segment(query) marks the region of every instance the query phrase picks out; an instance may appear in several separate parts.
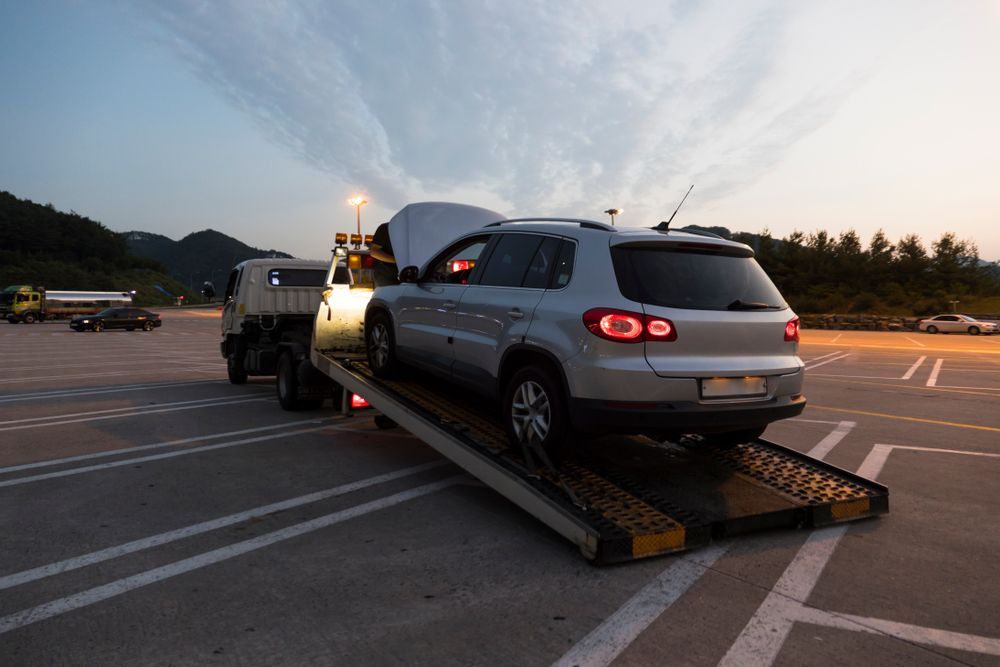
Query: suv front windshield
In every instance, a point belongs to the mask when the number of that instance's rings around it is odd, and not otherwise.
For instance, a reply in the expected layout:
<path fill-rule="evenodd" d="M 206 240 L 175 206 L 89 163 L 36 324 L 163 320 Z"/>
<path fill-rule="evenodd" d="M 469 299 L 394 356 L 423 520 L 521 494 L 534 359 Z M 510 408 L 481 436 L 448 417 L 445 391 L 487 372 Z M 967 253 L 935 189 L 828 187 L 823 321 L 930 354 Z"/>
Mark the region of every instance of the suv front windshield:
<path fill-rule="evenodd" d="M 787 308 L 787 304 L 764 271 L 752 257 L 688 250 L 675 247 L 661 248 L 647 247 L 614 247 L 611 251 L 616 275 L 622 294 L 633 301 L 664 307 L 704 310 L 779 310 Z"/>

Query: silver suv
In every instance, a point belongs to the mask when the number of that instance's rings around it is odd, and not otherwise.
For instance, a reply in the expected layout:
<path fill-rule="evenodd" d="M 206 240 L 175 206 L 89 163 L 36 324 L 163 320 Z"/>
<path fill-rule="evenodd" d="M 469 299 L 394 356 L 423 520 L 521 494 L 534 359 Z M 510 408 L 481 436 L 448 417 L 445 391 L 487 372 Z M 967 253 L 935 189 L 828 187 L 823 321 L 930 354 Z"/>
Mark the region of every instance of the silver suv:
<path fill-rule="evenodd" d="M 500 401 L 501 415 L 511 441 L 558 452 L 571 429 L 589 433 L 643 433 L 659 438 L 694 433 L 727 440 L 756 438 L 770 422 L 800 414 L 805 405 L 802 361 L 798 356 L 799 322 L 746 245 L 691 232 L 615 227 L 586 220 L 534 219 L 502 221 L 461 237 L 420 267 L 409 266 L 400 271 L 400 284 L 376 289 L 367 309 L 364 325 L 369 365 L 378 377 L 391 377 L 405 364 L 450 380 Z"/>

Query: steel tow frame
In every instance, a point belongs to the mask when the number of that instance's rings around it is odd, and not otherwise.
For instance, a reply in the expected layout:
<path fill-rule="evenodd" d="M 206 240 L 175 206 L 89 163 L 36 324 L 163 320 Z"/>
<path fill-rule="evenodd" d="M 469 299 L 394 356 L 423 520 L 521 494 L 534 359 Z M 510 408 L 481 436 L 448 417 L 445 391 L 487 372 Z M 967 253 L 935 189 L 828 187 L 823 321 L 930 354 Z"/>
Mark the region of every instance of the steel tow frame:
<path fill-rule="evenodd" d="M 580 444 L 579 455 L 556 470 L 528 468 L 521 453 L 508 448 L 506 436 L 491 409 L 449 387 L 422 379 L 380 380 L 370 373 L 365 363 L 313 350 L 312 363 L 316 368 L 439 452 L 444 456 L 578 546 L 584 557 L 601 565 L 698 548 L 723 537 L 774 528 L 817 527 L 876 516 L 888 512 L 888 488 L 783 446 L 759 439 L 733 446 L 710 445 L 692 437 L 676 443 L 656 443 L 640 437 L 619 437 Z"/>

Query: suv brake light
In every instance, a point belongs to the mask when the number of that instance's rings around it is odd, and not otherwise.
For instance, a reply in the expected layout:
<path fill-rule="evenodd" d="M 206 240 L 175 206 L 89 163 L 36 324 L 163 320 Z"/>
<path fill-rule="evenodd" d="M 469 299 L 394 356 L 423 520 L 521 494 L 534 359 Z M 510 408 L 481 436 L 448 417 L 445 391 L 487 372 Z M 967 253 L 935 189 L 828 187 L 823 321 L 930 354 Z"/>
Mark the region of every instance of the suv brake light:
<path fill-rule="evenodd" d="M 799 342 L 800 338 L 800 320 L 797 315 L 786 323 L 784 331 L 784 340 L 791 342 Z"/>
<path fill-rule="evenodd" d="M 583 321 L 588 330 L 599 337 L 616 342 L 633 343 L 648 341 L 672 341 L 677 339 L 676 328 L 670 320 L 639 313 L 615 309 L 595 308 L 584 312 Z"/>

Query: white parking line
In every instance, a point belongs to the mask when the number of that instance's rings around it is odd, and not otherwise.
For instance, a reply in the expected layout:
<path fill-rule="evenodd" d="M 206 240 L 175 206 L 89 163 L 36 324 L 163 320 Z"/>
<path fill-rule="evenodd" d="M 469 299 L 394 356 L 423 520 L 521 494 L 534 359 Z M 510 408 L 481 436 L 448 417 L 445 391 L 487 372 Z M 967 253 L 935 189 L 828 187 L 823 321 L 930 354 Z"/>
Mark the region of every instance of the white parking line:
<path fill-rule="evenodd" d="M 623 605 L 610 617 L 581 640 L 552 665 L 554 667 L 604 667 L 609 664 L 626 648 L 655 620 L 690 588 L 729 548 L 730 542 L 711 546 L 678 559 Z"/>
<path fill-rule="evenodd" d="M 58 599 L 0 618 L 0 635 L 7 632 L 115 597 L 133 590 L 211 565 L 382 509 L 390 507 L 446 488 L 460 481 L 464 475 L 454 477 L 401 492 L 253 538 L 207 552 L 100 586 Z"/>
<path fill-rule="evenodd" d="M 197 385 L 208 386 L 223 384 L 230 384 L 226 381 L 219 381 L 201 380 L 200 381 L 153 383 L 126 385 L 108 388 L 99 388 L 69 389 L 8 395 L 0 397 L 0 404 L 4 403 L 45 399 L 96 395 L 146 390 L 167 389 L 171 388 Z"/>
<path fill-rule="evenodd" d="M 830 343 L 834 343 L 835 342 L 841 338 L 843 334 L 839 334 L 829 341 Z"/>
<path fill-rule="evenodd" d="M 134 464 L 173 458 L 282 438 L 328 429 L 332 431 L 355 433 L 363 433 L 363 429 L 325 424 L 311 428 L 282 432 L 198 447 L 187 448 L 155 455 L 118 460 L 110 462 L 0 481 L 0 488 L 19 485 L 43 480 L 60 478 L 115 468 Z M 408 432 L 403 431 L 399 433 L 380 433 L 380 437 L 413 438 Z M 92 459 L 97 455 L 85 455 Z M 114 453 L 120 453 L 125 450 L 119 450 Z"/>
<path fill-rule="evenodd" d="M 116 413 L 142 410 L 148 407 L 153 407 L 162 408 L 230 399 L 233 396 L 218 396 L 192 400 L 153 404 L 149 406 L 140 406 L 132 405 L 124 407 L 71 413 L 66 413 L 35 417 L 24 418 L 15 420 L 0 421 L 0 426 L 43 421 L 95 415 Z"/>
<path fill-rule="evenodd" d="M 137 375 L 145 375 L 165 373 L 197 372 L 200 369 L 206 368 L 206 364 L 187 368 L 165 369 L 162 368 L 136 371 L 115 371 L 104 373 L 90 373 L 71 375 L 35 376 L 5 379 L 0 380 L 0 384 L 27 383 L 36 382 L 40 380 L 47 380 L 56 379 L 60 380 L 84 378 Z M 213 365 L 213 370 L 217 370 Z"/>
<path fill-rule="evenodd" d="M 873 634 L 893 637 L 909 643 L 915 643 L 956 650 L 991 655 L 1000 655 L 1000 639 L 976 635 L 948 631 L 868 617 L 830 612 L 810 607 L 800 606 L 795 611 L 796 615 L 794 620 L 798 622 L 840 629 L 865 632 Z"/>
<path fill-rule="evenodd" d="M 929 377 L 925 386 L 932 387 L 936 386 L 937 379 L 941 368 L 943 364 L 944 359 L 937 359 L 933 367 Z"/>
<path fill-rule="evenodd" d="M 919 368 L 926 359 L 926 356 L 920 356 L 917 360 L 904 374 L 900 379 L 904 380 L 908 380 L 912 378 L 914 374 Z"/>
<path fill-rule="evenodd" d="M 278 423 L 259 427 L 197 436 L 181 439 L 91 453 L 16 465 L 0 468 L 0 475 L 22 470 L 35 469 L 99 458 L 122 455 L 203 441 L 243 435 L 277 429 L 285 429 L 307 424 L 319 425 L 333 422 L 333 418 L 322 418 Z"/>
<path fill-rule="evenodd" d="M 0 428 L 0 432 L 30 429 L 105 420 L 164 413 L 239 404 L 251 402 L 258 402 L 273 401 L 269 398 L 246 398 L 210 403 L 203 403 L 162 409 L 140 410 L 124 413 L 86 417 L 75 419 L 9 426 Z"/>
<path fill-rule="evenodd" d="M 926 345 L 910 337 L 906 336 L 904 336 L 905 339 L 921 347 L 926 347 Z"/>
<path fill-rule="evenodd" d="M 833 352 L 809 359 L 804 361 L 805 364 L 809 364 L 841 353 L 840 351 Z"/>
<path fill-rule="evenodd" d="M 809 537 L 719 664 L 728 667 L 748 665 L 763 666 L 771 665 L 777 657 L 788 635 L 807 602 L 808 597 L 849 526 L 843 525 L 816 531 Z M 929 448 L 876 444 L 857 471 L 859 475 L 873 479 L 878 477 L 891 452 L 895 449 L 1000 458 L 1000 454 Z M 932 645 L 939 630 L 928 628 L 928 632 L 911 637 L 912 641 Z"/>
<path fill-rule="evenodd" d="M 726 551 L 732 543 L 720 543 L 685 556 L 665 569 L 658 577 L 648 584 L 553 664 L 562 667 L 574 665 L 593 667 L 605 667 L 613 661 L 653 622 L 658 618 L 698 580 Z M 817 450 L 846 425 L 854 422 L 837 422 L 837 428 L 812 449 Z M 845 436 L 845 432 L 818 457 L 824 456 Z"/>
<path fill-rule="evenodd" d="M 807 456 L 819 459 L 825 458 L 828 453 L 856 426 L 856 422 L 850 421 L 840 421 L 836 428 L 808 452 Z"/>
<path fill-rule="evenodd" d="M 92 552 L 79 556 L 0 577 L 0 590 L 59 574 L 122 556 L 240 523 L 263 517 L 270 514 L 317 502 L 450 464 L 446 459 L 429 463 L 398 470 L 369 478 L 225 516 Z"/>
<path fill-rule="evenodd" d="M 851 355 L 849 353 L 845 353 L 838 356 L 832 357 L 818 363 L 807 364 L 805 367 L 805 370 L 811 370 L 832 362 L 838 361 Z"/>

